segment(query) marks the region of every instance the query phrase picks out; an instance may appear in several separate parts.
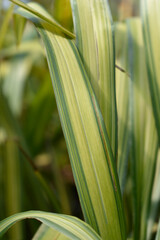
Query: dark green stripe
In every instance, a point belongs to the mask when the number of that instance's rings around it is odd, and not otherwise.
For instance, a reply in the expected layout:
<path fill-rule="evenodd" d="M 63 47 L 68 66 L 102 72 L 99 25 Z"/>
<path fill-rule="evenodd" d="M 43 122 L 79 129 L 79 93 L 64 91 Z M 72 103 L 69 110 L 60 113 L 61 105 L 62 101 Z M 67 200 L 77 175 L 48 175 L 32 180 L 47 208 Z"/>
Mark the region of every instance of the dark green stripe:
<path fill-rule="evenodd" d="M 149 20 L 147 14 L 147 2 L 146 4 L 144 3 L 142 7 L 144 6 L 144 10 L 141 10 L 146 12 L 144 13 L 142 13 L 143 27 L 144 40 L 145 44 L 144 44 L 147 57 L 147 69 L 150 89 L 150 93 L 151 97 L 153 110 L 155 118 L 155 122 L 156 124 L 159 141 L 159 145 L 160 143 L 160 130 L 159 132 L 160 126 L 160 107 L 159 109 L 160 101 L 160 94 L 158 90 L 159 89 L 157 81 L 156 71 L 154 65 L 154 59 L 152 53 L 152 49 L 150 31 Z M 152 60 L 149 59 L 151 58 Z"/>
<path fill-rule="evenodd" d="M 63 87 L 61 83 L 61 76 L 60 74 L 58 65 L 52 44 L 47 36 L 43 30 L 39 29 L 39 33 L 40 32 L 43 39 L 46 44 L 45 45 L 47 51 L 48 61 L 50 64 L 50 68 L 53 67 L 53 69 L 50 69 L 50 72 L 52 79 L 53 86 L 56 97 L 57 104 L 61 122 L 68 150 L 71 161 L 74 177 L 82 206 L 84 215 L 87 222 L 92 223 L 96 230 L 99 232 L 98 223 L 97 223 L 93 207 L 88 188 L 86 181 L 84 181 L 85 177 L 79 154 L 76 143 L 68 112 L 67 110 L 67 106 L 65 103 L 65 98 L 63 92 Z M 86 196 L 87 196 L 90 203 L 86 205 L 87 201 L 86 200 Z M 62 107 L 64 114 L 64 118 L 60 108 Z M 85 187 L 81 187 L 81 183 L 83 183 Z M 60 97 L 59 99 L 58 94 L 59 92 Z M 89 210 L 89 206 L 90 208 L 92 210 Z M 72 42 L 71 39 L 70 42 Z M 79 171 L 77 169 L 78 167 Z"/>
<path fill-rule="evenodd" d="M 73 18 L 74 26 L 76 34 L 76 46 L 83 51 L 83 49 L 82 38 L 79 36 L 82 36 L 81 32 L 80 21 L 79 13 L 78 8 L 76 3 L 75 5 L 75 0 L 70 0 L 72 9 Z M 82 55 L 81 57 L 83 58 Z M 77 34 L 78 33 L 80 34 Z"/>
<path fill-rule="evenodd" d="M 91 102 L 97 124 L 103 147 L 106 158 L 107 160 L 108 158 L 105 148 L 100 129 L 99 123 L 93 102 L 93 97 L 95 100 L 96 105 L 98 112 L 99 118 L 101 127 L 104 134 L 108 152 L 111 161 L 110 161 L 112 168 L 114 172 L 114 178 L 116 182 L 117 192 L 116 194 L 112 176 L 112 171 L 108 162 L 109 161 L 106 161 L 108 166 L 110 176 L 112 184 L 112 186 L 114 190 L 115 199 L 117 204 L 117 210 L 119 218 L 119 221 L 121 226 L 123 225 L 123 230 L 121 229 L 122 239 L 124 239 L 124 236 L 122 232 L 123 231 L 125 232 L 125 230 L 124 215 L 122 201 L 121 197 L 121 193 L 118 179 L 118 175 L 116 169 L 115 161 L 113 161 L 113 155 L 108 137 L 106 129 L 101 113 L 99 109 L 99 105 L 97 101 L 92 87 L 90 82 L 87 77 L 83 69 L 84 68 L 81 61 L 80 61 L 78 57 L 77 61 L 80 67 L 83 77 L 84 81 L 86 85 L 87 89 L 89 89 L 90 102 Z M 75 55 L 77 55 L 77 50 L 70 40 L 70 44 L 73 50 Z M 118 212 L 121 211 L 121 213 Z"/>

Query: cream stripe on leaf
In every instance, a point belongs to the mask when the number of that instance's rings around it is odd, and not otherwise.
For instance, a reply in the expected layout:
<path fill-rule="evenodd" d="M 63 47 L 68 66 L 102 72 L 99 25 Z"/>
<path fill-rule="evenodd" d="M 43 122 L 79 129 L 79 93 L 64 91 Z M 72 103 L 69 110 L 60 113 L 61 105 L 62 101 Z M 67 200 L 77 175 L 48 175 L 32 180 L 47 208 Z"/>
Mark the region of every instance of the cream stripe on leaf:
<path fill-rule="evenodd" d="M 60 214 L 57 214 L 39 211 L 27 211 L 29 212 L 25 212 L 19 213 L 7 218 L 4 220 L 0 222 L 0 237 L 3 236 L 6 231 L 12 226 L 16 223 L 21 220 L 28 219 L 35 219 L 43 223 L 47 226 L 58 231 L 62 233 L 70 239 L 75 240 L 99 240 L 101 239 L 98 235 L 89 225 L 82 221 L 74 217 Z"/>
<path fill-rule="evenodd" d="M 115 86 L 115 74 L 114 51 L 112 31 L 112 22 L 108 4 L 106 0 L 80 0 L 71 0 L 72 11 L 76 36 L 76 44 L 79 50 L 83 62 L 86 67 L 87 72 L 92 85 L 98 100 L 107 131 L 111 145 L 114 157 L 116 158 L 117 150 L 117 116 L 116 109 Z"/>
<path fill-rule="evenodd" d="M 106 151 L 109 145 L 104 147 L 105 142 L 102 135 L 103 131 L 102 127 L 98 125 L 98 120 L 101 124 L 101 116 L 96 116 L 100 114 L 94 107 L 94 95 L 90 86 L 76 49 L 72 42 L 58 36 L 55 36 L 49 32 L 43 31 L 41 27 L 39 30 L 40 31 L 46 46 L 48 55 L 48 60 L 56 96 L 62 124 L 64 131 L 69 151 L 74 174 L 77 185 L 84 214 L 88 222 L 105 237 L 111 237 L 114 239 L 116 235 L 121 236 L 121 231 L 119 223 L 119 213 L 117 210 L 117 198 L 114 197 L 119 194 L 119 186 L 116 186 L 117 184 L 113 171 L 112 163 L 113 159 L 111 161 L 109 156 L 113 156 L 109 148 L 110 154 L 106 157 Z M 106 160 L 108 160 L 108 165 Z"/>
<path fill-rule="evenodd" d="M 108 139 L 106 144 L 107 136 L 105 130 L 95 97 L 82 64 L 78 55 L 77 50 L 72 41 L 67 41 L 60 37 L 56 37 L 50 33 L 45 33 L 40 30 L 44 42 L 47 47 L 48 60 L 52 79 L 62 124 L 69 152 L 75 180 L 76 182 L 84 215 L 87 222 L 91 224 L 101 235 L 104 239 L 109 238 L 116 239 L 116 235 L 121 236 L 121 231 L 119 214 L 122 214 L 122 210 L 119 187 L 118 185 L 116 172 L 113 163 L 113 158 Z"/>
<path fill-rule="evenodd" d="M 129 97 L 130 95 L 129 91 L 130 79 L 128 72 L 128 35 L 126 23 L 122 22 L 124 23 L 116 23 L 115 28 L 115 37 L 116 59 L 116 64 L 126 71 L 127 72 L 123 72 L 118 69 L 116 69 L 116 94 L 117 100 L 118 122 L 118 162 L 117 166 L 120 184 L 122 193 L 124 192 L 125 183 L 126 183 L 128 164 L 129 153 L 131 145 L 131 136 L 130 132 L 131 124 L 131 110 L 130 106 L 131 102 Z"/>
<path fill-rule="evenodd" d="M 145 61 L 145 52 L 143 39 L 142 34 L 142 24 L 139 18 L 127 20 L 128 33 L 129 37 L 128 39 L 129 43 L 129 70 L 131 77 L 131 84 L 130 97 L 132 97 L 132 111 L 133 115 L 132 124 L 132 138 L 131 161 L 131 166 L 133 182 L 134 208 L 134 239 L 146 240 L 147 221 L 149 213 L 150 207 L 151 197 L 151 193 L 155 171 L 156 164 L 158 151 L 158 138 L 152 108 L 151 99 L 149 91 L 149 86 L 147 76 L 147 71 Z"/>
<path fill-rule="evenodd" d="M 47 58 L 55 94 L 61 122 L 65 137 L 69 154 L 74 176 L 81 204 L 85 219 L 100 235 L 104 239 L 111 239 L 115 240 L 120 239 L 125 239 L 125 231 L 124 216 L 120 190 L 116 168 L 110 144 L 105 127 L 96 98 L 85 69 L 76 46 L 73 40 L 69 40 L 53 33 L 45 29 L 44 22 L 39 22 L 39 18 L 33 19 L 33 14 L 31 14 L 31 18 L 36 24 L 38 30 L 43 40 L 47 55 Z M 27 17 L 30 18 L 28 13 Z"/>

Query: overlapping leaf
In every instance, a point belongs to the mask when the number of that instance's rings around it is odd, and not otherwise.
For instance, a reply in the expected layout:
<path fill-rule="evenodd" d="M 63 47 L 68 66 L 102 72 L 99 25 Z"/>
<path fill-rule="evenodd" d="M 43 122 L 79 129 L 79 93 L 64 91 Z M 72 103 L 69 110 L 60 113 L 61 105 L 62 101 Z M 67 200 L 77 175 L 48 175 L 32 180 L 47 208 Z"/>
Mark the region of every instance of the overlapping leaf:
<path fill-rule="evenodd" d="M 118 166 L 117 164 L 120 184 L 122 192 L 124 191 L 124 188 L 126 180 L 127 172 L 128 160 L 129 152 L 131 144 L 131 138 L 130 134 L 131 122 L 130 100 L 129 96 L 130 96 L 129 90 L 130 82 L 130 78 L 128 72 L 128 36 L 126 23 L 117 23 L 115 26 L 115 40 L 116 46 L 115 44 L 116 50 L 116 64 L 126 72 L 122 72 L 120 69 L 116 69 L 116 94 L 117 100 L 118 122 Z"/>
<path fill-rule="evenodd" d="M 131 92 L 130 96 L 132 99 L 132 111 L 133 116 L 132 123 L 132 140 L 131 159 L 131 163 L 133 176 L 133 180 L 134 188 L 133 186 L 134 196 L 134 239 L 138 239 L 145 240 L 146 238 L 147 220 L 148 216 L 151 197 L 151 191 L 154 177 L 156 161 L 157 157 L 158 149 L 158 138 L 155 124 L 153 115 L 148 82 L 147 75 L 147 71 L 145 63 L 144 45 L 142 35 L 141 23 L 140 19 L 134 19 L 127 22 L 129 37 L 129 69 L 131 76 Z"/>
<path fill-rule="evenodd" d="M 112 32 L 112 21 L 109 8 L 108 2 L 105 0 L 80 0 L 82 1 L 75 0 L 71 0 L 71 5 L 72 7 L 74 24 L 76 35 L 76 44 L 80 53 L 83 62 L 86 67 L 88 75 L 96 95 L 97 99 L 99 103 L 102 114 L 104 120 L 111 145 L 114 157 L 116 158 L 117 150 L 117 115 L 116 108 L 115 85 L 115 75 L 114 48 Z"/>
<path fill-rule="evenodd" d="M 160 33 L 160 23 L 159 19 L 160 5 L 160 1 L 158 0 L 141 0 L 141 11 L 143 27 L 143 35 L 145 46 L 146 57 L 147 65 L 148 76 L 151 96 L 153 109 L 159 140 L 159 145 L 160 143 L 160 66 Z"/>
<path fill-rule="evenodd" d="M 112 151 L 96 98 L 76 47 L 73 41 L 64 38 L 60 36 L 56 35 L 45 29 L 43 22 L 38 23 L 39 19 L 34 16 L 36 24 L 45 45 L 49 67 L 56 98 L 59 112 L 71 162 L 74 176 L 82 207 L 85 219 L 96 231 L 100 233 L 101 237 L 105 239 L 125 239 L 125 231 L 123 209 L 121 199 L 121 195 Z M 29 18 L 29 13 L 26 14 Z M 33 13 L 31 16 L 33 20 Z"/>
<path fill-rule="evenodd" d="M 69 37 L 70 38 L 74 38 L 75 36 L 75 35 L 63 27 L 50 16 L 49 13 L 47 16 L 45 10 L 41 8 L 39 10 L 39 6 L 37 3 L 36 8 L 32 8 L 32 3 L 30 4 L 25 4 L 22 2 L 18 0 L 10 0 L 14 3 L 22 7 L 22 8 L 28 10 L 24 12 L 25 16 L 23 16 L 27 18 L 27 16 L 35 23 L 40 20 L 44 24 L 45 28 L 53 31 L 63 36 L 64 35 Z M 30 13 L 29 16 L 27 15 L 27 11 L 31 12 Z M 34 17 L 35 15 L 36 17 L 36 18 Z"/>
<path fill-rule="evenodd" d="M 89 240 L 99 240 L 101 239 L 98 235 L 89 225 L 78 219 L 77 218 L 65 215 L 60 215 L 51 213 L 36 211 L 28 211 L 30 212 L 19 213 L 12 216 L 0 222 L 0 236 L 2 236 L 8 229 L 9 228 L 17 222 L 21 220 L 29 218 L 36 219 L 51 228 L 55 229 L 60 232 L 61 232 L 65 235 L 71 239 L 76 240 L 74 239 L 84 240 L 88 239 Z"/>
<path fill-rule="evenodd" d="M 63 234 L 59 232 L 58 231 L 51 228 L 43 224 L 42 224 L 36 233 L 32 240 L 53 240 L 53 238 L 57 240 L 68 240 L 71 238 L 69 238 Z"/>

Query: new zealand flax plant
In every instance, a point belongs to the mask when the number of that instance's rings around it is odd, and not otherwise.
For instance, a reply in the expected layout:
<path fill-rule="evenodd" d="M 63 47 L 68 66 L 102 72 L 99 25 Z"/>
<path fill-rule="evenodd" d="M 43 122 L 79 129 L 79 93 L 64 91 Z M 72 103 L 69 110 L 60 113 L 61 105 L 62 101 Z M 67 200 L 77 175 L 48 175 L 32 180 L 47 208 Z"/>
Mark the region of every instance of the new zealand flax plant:
<path fill-rule="evenodd" d="M 123 22 L 113 23 L 107 0 L 70 0 L 74 26 L 74 33 L 60 24 L 39 4 L 32 2 L 26 4 L 18 0 L 10 0 L 15 4 L 19 6 L 16 10 L 16 14 L 33 22 L 43 42 L 61 123 L 67 147 L 74 178 L 84 218 L 84 221 L 69 215 L 39 211 L 31 211 L 18 213 L 0 222 L 0 237 L 4 234 L 11 226 L 22 219 L 31 218 L 36 219 L 43 223 L 35 235 L 33 239 L 85 239 L 122 240 L 131 239 L 140 240 L 153 239 L 153 227 L 156 223 L 156 240 L 160 240 L 160 228 L 157 223 L 160 195 L 160 154 L 158 155 L 160 135 L 160 25 L 159 17 L 160 7 L 160 0 L 141 0 L 141 16 L 129 19 Z"/>

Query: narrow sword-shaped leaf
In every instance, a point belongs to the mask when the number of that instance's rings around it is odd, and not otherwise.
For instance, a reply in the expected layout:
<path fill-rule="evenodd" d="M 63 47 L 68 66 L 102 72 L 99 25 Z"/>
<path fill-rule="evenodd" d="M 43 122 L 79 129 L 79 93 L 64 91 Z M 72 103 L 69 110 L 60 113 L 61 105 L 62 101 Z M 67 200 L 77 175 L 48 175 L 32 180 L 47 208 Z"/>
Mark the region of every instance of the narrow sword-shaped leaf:
<path fill-rule="evenodd" d="M 51 76 L 56 98 L 62 125 L 69 153 L 74 176 L 82 207 L 85 219 L 96 231 L 100 233 L 101 237 L 105 239 L 125 239 L 125 234 L 124 217 L 120 189 L 115 164 L 111 148 L 99 107 L 77 49 L 73 41 L 69 40 L 43 29 L 43 22 L 36 25 L 40 33 L 46 49 L 48 62 Z"/>
<path fill-rule="evenodd" d="M 118 210 L 122 211 L 117 202 L 118 200 L 120 205 L 119 187 L 117 181 L 117 175 L 115 178 L 115 169 L 112 165 L 113 161 L 113 157 L 101 118 L 94 94 L 89 83 L 76 49 L 73 43 L 61 38 L 57 38 L 48 32 L 48 33 L 39 30 L 41 34 L 46 46 L 50 70 L 58 106 L 59 111 L 64 132 L 72 165 L 74 176 L 77 186 L 83 210 L 86 220 L 98 230 L 104 238 L 111 236 L 114 240 L 114 235 L 121 234 Z M 115 220 L 119 226 L 115 230 Z M 114 224 L 114 228 L 112 230 L 110 223 Z"/>
<path fill-rule="evenodd" d="M 123 72 L 118 69 L 116 69 L 116 94 L 117 100 L 118 122 L 118 166 L 117 164 L 120 184 L 122 193 L 123 193 L 126 181 L 127 173 L 128 160 L 129 152 L 131 144 L 130 127 L 131 129 L 131 118 L 130 103 L 129 92 L 130 78 L 127 72 L 128 71 L 128 36 L 126 23 L 117 23 L 115 26 L 115 37 L 116 59 L 116 64 L 126 71 L 126 72 Z"/>
<path fill-rule="evenodd" d="M 159 141 L 159 145 L 160 143 L 160 23 L 159 19 L 160 5 L 160 1 L 158 0 L 141 0 L 141 12 L 143 27 L 143 35 L 144 39 L 147 65 L 148 77 L 152 102 L 153 110 L 156 124 Z"/>
<path fill-rule="evenodd" d="M 131 159 L 133 178 L 134 190 L 134 239 L 146 240 L 147 217 L 148 218 L 151 197 L 151 193 L 153 182 L 156 162 L 158 150 L 158 139 L 152 108 L 149 90 L 147 75 L 147 71 L 145 62 L 145 58 L 144 45 L 142 35 L 142 28 L 140 19 L 135 19 L 127 20 L 129 39 L 129 64 L 132 84 L 131 87 L 132 106 L 133 110 L 132 133 L 132 140 Z"/>
<path fill-rule="evenodd" d="M 46 212 L 38 211 L 27 211 L 29 212 L 19 213 L 7 218 L 4 220 L 0 222 L 0 236 L 2 236 L 12 225 L 21 220 L 30 218 L 35 219 L 54 229 L 61 232 L 65 235 L 71 239 L 76 240 L 74 239 L 81 240 L 99 240 L 101 239 L 98 235 L 89 225 L 82 221 L 77 218 L 71 216 L 56 214 Z"/>
<path fill-rule="evenodd" d="M 71 0 L 71 4 L 72 8 L 74 24 L 76 36 L 76 44 L 80 53 L 83 62 L 86 67 L 88 75 L 96 95 L 97 99 L 99 103 L 102 114 L 104 120 L 111 145 L 114 157 L 116 158 L 117 150 L 117 115 L 116 108 L 115 85 L 115 72 L 114 49 L 112 29 L 112 21 L 110 13 L 109 6 L 107 0 L 80 0 Z"/>

